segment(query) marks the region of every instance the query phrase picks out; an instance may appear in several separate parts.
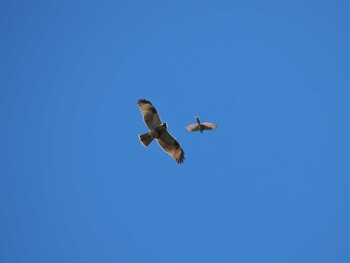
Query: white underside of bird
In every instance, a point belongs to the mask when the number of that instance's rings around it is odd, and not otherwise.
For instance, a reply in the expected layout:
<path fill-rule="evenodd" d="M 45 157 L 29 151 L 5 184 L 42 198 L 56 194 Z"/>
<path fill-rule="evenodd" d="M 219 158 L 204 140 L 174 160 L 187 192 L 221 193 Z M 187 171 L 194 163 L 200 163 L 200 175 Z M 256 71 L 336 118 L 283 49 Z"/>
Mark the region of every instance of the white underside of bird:
<path fill-rule="evenodd" d="M 189 131 L 192 132 L 200 131 L 201 133 L 205 130 L 212 130 L 218 127 L 218 125 L 212 123 L 206 122 L 201 123 L 199 118 L 200 117 L 196 116 L 197 123 L 189 125 L 185 128 Z"/>

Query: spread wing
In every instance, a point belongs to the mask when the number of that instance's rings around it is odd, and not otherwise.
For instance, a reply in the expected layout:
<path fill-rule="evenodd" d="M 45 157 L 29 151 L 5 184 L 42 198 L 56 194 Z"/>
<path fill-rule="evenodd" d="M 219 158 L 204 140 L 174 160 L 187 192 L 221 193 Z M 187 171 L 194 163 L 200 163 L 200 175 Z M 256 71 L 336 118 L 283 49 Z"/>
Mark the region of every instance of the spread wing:
<path fill-rule="evenodd" d="M 212 130 L 218 127 L 217 126 L 217 125 L 212 123 L 206 122 L 202 123 L 201 122 L 202 129 L 205 130 Z"/>
<path fill-rule="evenodd" d="M 145 99 L 139 99 L 137 103 L 143 116 L 144 120 L 145 123 L 150 130 L 154 130 L 153 129 L 161 124 L 162 124 L 158 113 L 154 106 L 151 103 L 151 102 Z"/>
<path fill-rule="evenodd" d="M 186 128 L 188 131 L 193 132 L 201 130 L 200 129 L 199 125 L 197 124 L 192 124 L 190 126 L 189 124 Z"/>
<path fill-rule="evenodd" d="M 168 132 L 169 131 L 164 131 L 157 139 L 157 141 L 161 148 L 176 160 L 177 163 L 179 164 L 183 163 L 184 159 L 185 159 L 183 150 L 175 138 L 171 136 Z"/>

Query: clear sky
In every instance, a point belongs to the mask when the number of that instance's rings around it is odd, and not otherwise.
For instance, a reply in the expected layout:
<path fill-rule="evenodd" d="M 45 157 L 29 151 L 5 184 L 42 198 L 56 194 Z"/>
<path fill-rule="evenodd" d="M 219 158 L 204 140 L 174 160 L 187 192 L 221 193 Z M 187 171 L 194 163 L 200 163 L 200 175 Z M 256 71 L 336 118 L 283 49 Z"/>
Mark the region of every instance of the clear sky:
<path fill-rule="evenodd" d="M 349 10 L 349 1 L 335 0 L 249 1 L 25 1 L 2 0 L 0 7 L 0 262 L 145 262 L 342 263 L 349 262 Z M 150 99 L 185 152 L 186 161 L 180 166 L 154 142 L 146 150 L 139 141 L 137 135 L 147 131 L 136 102 L 140 98 Z M 188 132 L 184 127 L 194 122 L 197 114 L 202 120 L 219 124 L 218 129 L 201 134 Z"/>

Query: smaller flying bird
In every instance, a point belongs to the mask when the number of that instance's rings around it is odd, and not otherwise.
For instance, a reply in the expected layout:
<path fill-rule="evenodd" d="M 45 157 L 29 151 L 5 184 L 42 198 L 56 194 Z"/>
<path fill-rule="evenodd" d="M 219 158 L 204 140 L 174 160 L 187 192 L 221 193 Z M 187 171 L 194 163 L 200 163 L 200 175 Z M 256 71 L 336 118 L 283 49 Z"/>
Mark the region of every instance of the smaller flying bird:
<path fill-rule="evenodd" d="M 146 125 L 150 131 L 144 134 L 139 135 L 139 138 L 142 144 L 146 147 L 152 142 L 155 137 L 160 147 L 171 156 L 175 159 L 175 161 L 179 164 L 183 163 L 184 159 L 185 159 L 183 150 L 177 141 L 167 130 L 167 124 L 161 122 L 159 115 L 157 111 L 150 101 L 143 99 L 138 99 L 137 103 L 143 116 L 144 121 Z"/>
<path fill-rule="evenodd" d="M 217 128 L 218 125 L 211 123 L 207 122 L 201 123 L 199 118 L 200 117 L 196 116 L 197 124 L 192 124 L 187 126 L 186 129 L 191 132 L 200 131 L 202 134 L 203 132 L 203 130 L 212 130 L 216 128 Z"/>

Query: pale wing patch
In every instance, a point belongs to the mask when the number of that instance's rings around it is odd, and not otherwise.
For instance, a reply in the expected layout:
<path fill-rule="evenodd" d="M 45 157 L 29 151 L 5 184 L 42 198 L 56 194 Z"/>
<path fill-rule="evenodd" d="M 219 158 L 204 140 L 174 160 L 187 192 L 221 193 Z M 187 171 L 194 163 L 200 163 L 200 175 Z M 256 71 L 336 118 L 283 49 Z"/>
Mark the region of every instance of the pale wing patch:
<path fill-rule="evenodd" d="M 139 99 L 137 103 L 143 116 L 144 120 L 145 123 L 150 130 L 151 130 L 158 126 L 162 124 L 158 113 L 154 106 L 147 100 L 143 99 Z"/>
<path fill-rule="evenodd" d="M 212 123 L 206 122 L 202 123 L 201 123 L 203 131 L 204 130 L 212 130 L 218 127 L 217 126 L 217 125 Z"/>
<path fill-rule="evenodd" d="M 176 160 L 177 163 L 179 164 L 183 163 L 184 159 L 185 159 L 183 150 L 175 138 L 170 135 L 166 130 L 165 133 L 164 131 L 158 139 L 157 137 L 157 141 L 161 148 Z"/>
<path fill-rule="evenodd" d="M 199 131 L 199 125 L 197 124 L 191 124 L 193 125 L 188 125 L 186 128 L 187 130 L 191 132 L 198 131 Z"/>

